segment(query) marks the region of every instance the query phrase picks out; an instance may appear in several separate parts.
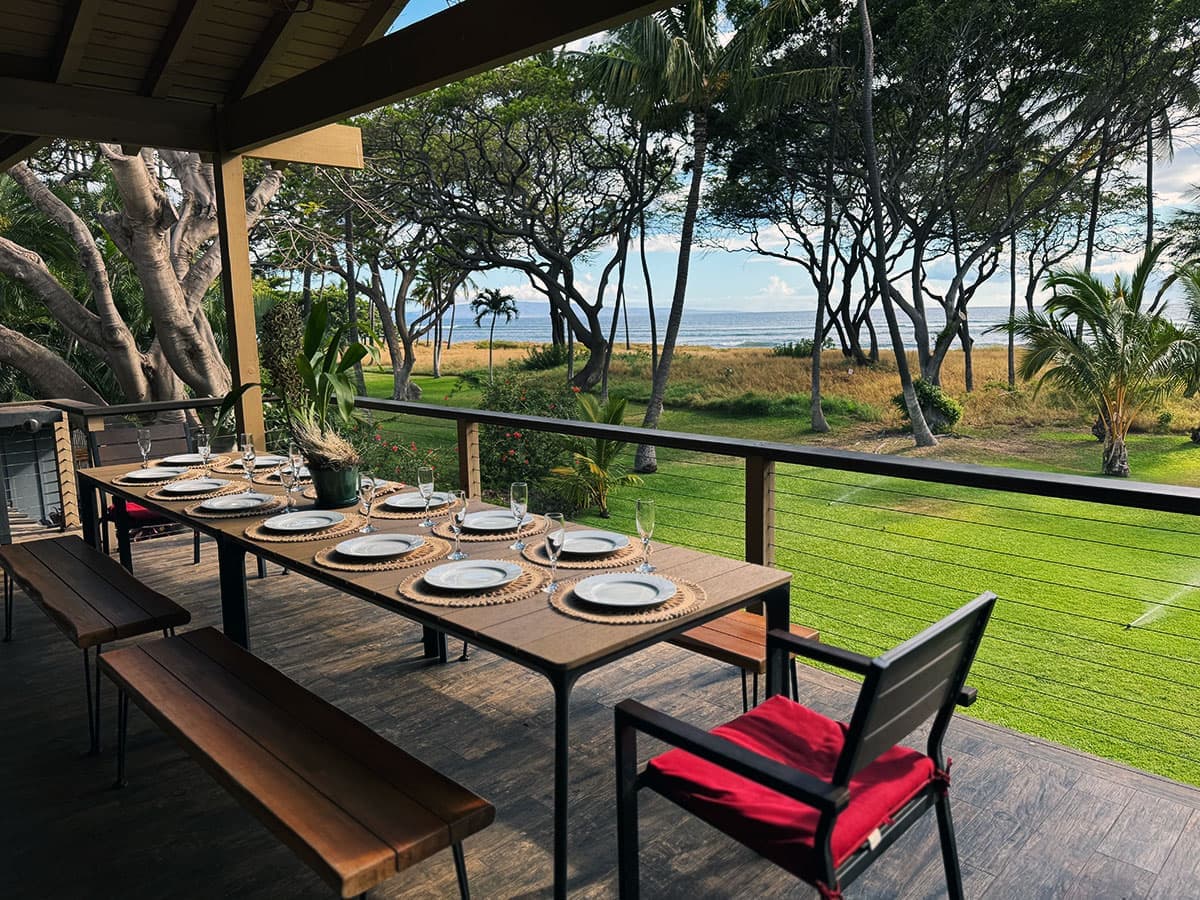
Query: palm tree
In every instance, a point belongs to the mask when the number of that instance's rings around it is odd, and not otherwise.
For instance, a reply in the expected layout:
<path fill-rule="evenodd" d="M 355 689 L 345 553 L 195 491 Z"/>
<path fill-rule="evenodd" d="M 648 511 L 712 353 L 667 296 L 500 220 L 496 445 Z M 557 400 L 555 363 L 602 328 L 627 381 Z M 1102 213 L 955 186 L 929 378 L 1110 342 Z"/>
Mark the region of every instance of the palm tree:
<path fill-rule="evenodd" d="M 493 353 L 494 331 L 498 317 L 503 315 L 507 323 L 519 317 L 519 310 L 512 295 L 506 294 L 494 287 L 481 291 L 471 303 L 471 308 L 475 315 L 474 324 L 480 328 L 484 319 L 491 316 L 488 344 L 489 360 L 489 383 L 493 379 Z"/>
<path fill-rule="evenodd" d="M 595 503 L 601 517 L 609 518 L 608 498 L 613 489 L 626 486 L 640 486 L 643 482 L 638 475 L 626 472 L 620 460 L 628 444 L 623 442 L 597 438 L 587 444 L 582 444 L 572 454 L 572 465 L 553 468 L 552 473 L 560 478 L 568 498 L 580 507 Z M 581 419 L 588 422 L 618 425 L 623 424 L 627 400 L 623 397 L 611 397 L 602 404 L 592 395 L 580 393 L 577 398 Z"/>
<path fill-rule="evenodd" d="M 693 151 L 689 187 L 683 211 L 674 291 L 658 364 L 653 373 L 651 394 L 642 426 L 658 427 L 685 301 L 692 245 L 707 157 L 710 120 L 718 107 L 745 112 L 776 108 L 800 96 L 828 87 L 831 73 L 823 69 L 764 73 L 756 69 L 771 38 L 808 19 L 806 0 L 771 0 L 747 19 L 727 41 L 720 30 L 720 0 L 686 0 L 680 5 L 635 21 L 617 30 L 609 43 L 591 56 L 596 84 L 612 104 L 628 109 L 637 121 L 659 127 L 667 125 L 689 129 Z M 656 470 L 654 447 L 639 445 L 634 469 L 645 473 Z"/>
<path fill-rule="evenodd" d="M 1167 243 L 1162 241 L 1146 253 L 1130 281 L 1117 276 L 1109 287 L 1084 270 L 1052 272 L 1045 285 L 1056 292 L 1042 312 L 1025 313 L 1014 318 L 1008 327 L 1027 343 L 1018 371 L 1027 381 L 1041 374 L 1036 389 L 1050 382 L 1096 409 L 1104 432 L 1103 474 L 1128 477 L 1129 471 L 1126 438 L 1135 418 L 1186 386 L 1194 385 L 1200 335 L 1181 328 L 1164 317 L 1159 303 L 1147 300 L 1147 283 Z"/>

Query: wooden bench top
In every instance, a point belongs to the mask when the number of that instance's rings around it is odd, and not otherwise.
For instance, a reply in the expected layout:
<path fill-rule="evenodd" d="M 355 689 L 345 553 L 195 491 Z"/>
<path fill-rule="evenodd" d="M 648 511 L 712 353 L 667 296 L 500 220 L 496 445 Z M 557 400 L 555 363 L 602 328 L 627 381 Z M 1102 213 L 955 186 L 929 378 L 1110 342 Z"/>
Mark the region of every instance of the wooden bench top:
<path fill-rule="evenodd" d="M 319 698 L 210 627 L 101 654 L 101 667 L 167 732 L 177 739 L 220 783 L 344 897 L 356 896 L 408 867 L 489 825 L 495 817 L 492 805 L 388 742 L 363 724 Z"/>
<path fill-rule="evenodd" d="M 92 548 L 76 535 L 0 546 L 0 564 L 8 573 L 80 649 L 113 641 L 186 625 L 192 619 L 189 612 L 164 595 L 146 586 L 112 558 Z"/>
<path fill-rule="evenodd" d="M 765 675 L 767 658 L 765 617 L 746 610 L 740 610 L 711 621 L 681 634 L 671 643 L 752 672 Z M 792 634 L 814 640 L 819 639 L 819 633 L 816 629 L 793 623 L 790 628 Z"/>

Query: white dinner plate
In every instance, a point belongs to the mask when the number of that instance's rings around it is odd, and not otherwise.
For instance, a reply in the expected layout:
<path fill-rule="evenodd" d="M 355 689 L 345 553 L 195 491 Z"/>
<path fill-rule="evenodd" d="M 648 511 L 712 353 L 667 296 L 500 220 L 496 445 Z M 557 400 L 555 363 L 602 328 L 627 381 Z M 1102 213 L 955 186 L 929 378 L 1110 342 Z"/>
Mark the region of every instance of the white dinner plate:
<path fill-rule="evenodd" d="M 123 480 L 139 482 L 156 482 L 169 480 L 184 475 L 187 469 L 174 467 L 157 466 L 134 470 L 122 476 Z"/>
<path fill-rule="evenodd" d="M 508 562 L 492 560 L 467 560 L 440 565 L 426 572 L 423 579 L 431 586 L 447 590 L 478 591 L 493 589 L 506 585 L 520 577 L 523 571 L 520 566 Z"/>
<path fill-rule="evenodd" d="M 629 545 L 629 540 L 626 536 L 613 532 L 597 530 L 567 532 L 561 552 L 567 555 L 590 556 L 606 555 L 622 549 Z"/>
<path fill-rule="evenodd" d="M 274 467 L 282 465 L 289 461 L 287 457 L 267 454 L 268 455 L 256 455 L 255 464 L 255 468 Z"/>
<path fill-rule="evenodd" d="M 191 494 L 217 490 L 230 484 L 228 480 L 213 478 L 199 478 L 171 482 L 163 486 L 162 490 L 168 493 Z"/>
<path fill-rule="evenodd" d="M 272 495 L 258 492 L 246 492 L 237 494 L 216 497 L 205 500 L 199 504 L 200 508 L 210 511 L 222 512 L 243 511 L 250 512 L 267 504 L 275 499 Z"/>
<path fill-rule="evenodd" d="M 515 530 L 518 526 L 517 520 L 510 511 L 501 509 L 478 512 L 467 515 L 463 522 L 464 529 L 468 531 L 481 532 L 501 532 Z M 521 521 L 522 526 L 534 520 L 532 516 L 527 514 Z"/>
<path fill-rule="evenodd" d="M 375 534 L 352 538 L 338 544 L 335 549 L 340 554 L 348 557 L 368 559 L 379 559 L 396 557 L 409 553 L 422 545 L 425 541 L 421 536 L 398 534 Z"/>
<path fill-rule="evenodd" d="M 425 506 L 425 500 L 419 493 L 410 491 L 391 495 L 384 500 L 384 506 L 395 509 L 408 510 L 423 510 Z M 452 498 L 448 492 L 434 492 L 431 497 L 430 504 L 431 509 L 447 505 L 451 502 Z"/>
<path fill-rule="evenodd" d="M 298 475 L 301 480 L 311 479 L 310 471 L 307 466 L 301 466 Z M 279 472 L 277 471 L 265 476 L 270 480 L 278 482 L 282 480 Z"/>
<path fill-rule="evenodd" d="M 632 573 L 599 574 L 583 579 L 575 585 L 574 592 L 578 598 L 595 605 L 612 608 L 643 608 L 660 604 L 671 598 L 677 590 L 676 585 L 667 579 L 653 575 Z"/>
<path fill-rule="evenodd" d="M 313 510 L 299 512 L 285 513 L 268 518 L 262 523 L 264 527 L 272 531 L 300 533 L 321 530 L 342 523 L 346 517 L 341 513 L 334 511 Z"/>
<path fill-rule="evenodd" d="M 189 466 L 202 464 L 204 460 L 202 456 L 198 453 L 184 453 L 166 457 L 160 461 L 161 465 Z"/>

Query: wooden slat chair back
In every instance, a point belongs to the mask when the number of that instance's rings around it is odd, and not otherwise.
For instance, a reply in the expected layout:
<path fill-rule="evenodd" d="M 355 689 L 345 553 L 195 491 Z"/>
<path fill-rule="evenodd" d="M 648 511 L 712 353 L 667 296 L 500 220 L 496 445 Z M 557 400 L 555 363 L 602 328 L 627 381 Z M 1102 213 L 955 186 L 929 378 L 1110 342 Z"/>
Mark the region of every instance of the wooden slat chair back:
<path fill-rule="evenodd" d="M 649 787 L 817 888 L 823 900 L 841 900 L 843 890 L 932 807 L 936 810 L 949 896 L 962 900 L 963 890 L 948 796 L 949 766 L 941 746 L 956 705 L 970 705 L 977 694 L 964 684 L 996 600 L 990 592 L 977 598 L 919 634 L 874 659 L 777 630 L 766 635 L 772 666 L 784 665 L 791 654 L 842 668 L 865 678 L 848 725 L 844 725 L 781 695 L 709 733 L 627 699 L 616 706 L 618 840 L 620 894 L 624 898 L 638 897 L 637 791 Z M 673 746 L 638 772 L 636 736 L 640 732 Z M 925 754 L 900 743 L 932 718 Z"/>

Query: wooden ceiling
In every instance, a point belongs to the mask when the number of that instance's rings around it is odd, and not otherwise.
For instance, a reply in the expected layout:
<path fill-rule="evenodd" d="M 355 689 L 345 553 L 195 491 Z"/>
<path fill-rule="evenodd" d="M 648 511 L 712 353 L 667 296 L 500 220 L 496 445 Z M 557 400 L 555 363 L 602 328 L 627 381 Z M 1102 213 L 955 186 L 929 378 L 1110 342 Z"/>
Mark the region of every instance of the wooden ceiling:
<path fill-rule="evenodd" d="M 388 36 L 386 32 L 409 0 L 0 0 L 0 172 L 53 137 L 175 147 L 222 154 L 245 151 L 642 15 L 669 4 L 663 0 L 466 0 Z"/>

